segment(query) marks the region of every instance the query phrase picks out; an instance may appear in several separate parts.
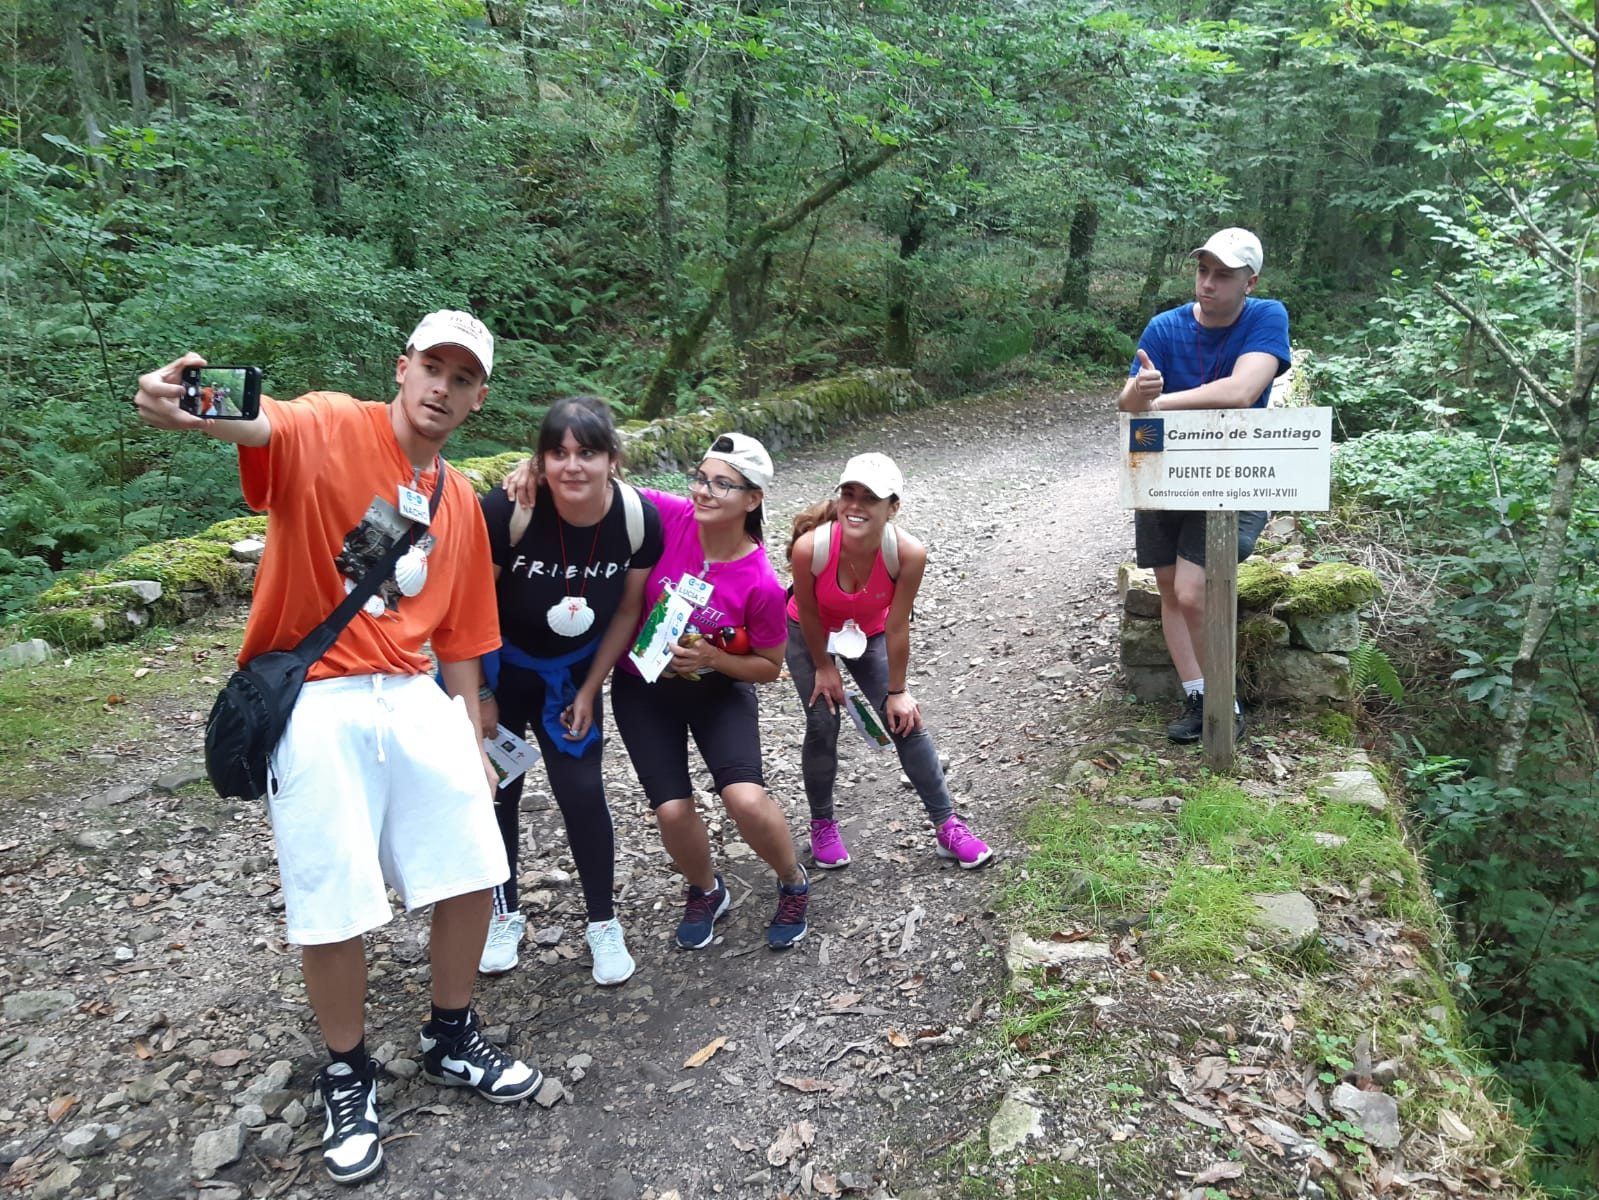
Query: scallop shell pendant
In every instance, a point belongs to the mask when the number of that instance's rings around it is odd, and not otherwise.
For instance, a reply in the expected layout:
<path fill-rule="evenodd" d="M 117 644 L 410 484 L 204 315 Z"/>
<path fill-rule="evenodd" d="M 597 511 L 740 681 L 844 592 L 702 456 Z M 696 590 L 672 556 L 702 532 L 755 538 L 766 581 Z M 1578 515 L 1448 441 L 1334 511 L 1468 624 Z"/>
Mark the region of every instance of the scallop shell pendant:
<path fill-rule="evenodd" d="M 595 615 L 583 596 L 567 596 L 549 608 L 546 614 L 547 624 L 556 634 L 567 637 L 577 637 L 587 632 L 594 623 Z"/>
<path fill-rule="evenodd" d="M 867 637 L 854 621 L 847 619 L 843 627 L 830 635 L 828 651 L 840 654 L 849 659 L 857 658 L 865 652 L 868 642 Z"/>
<path fill-rule="evenodd" d="M 421 591 L 427 580 L 428 568 L 426 554 L 418 548 L 413 547 L 398 559 L 394 571 L 394 580 L 400 591 L 405 597 L 413 597 Z"/>

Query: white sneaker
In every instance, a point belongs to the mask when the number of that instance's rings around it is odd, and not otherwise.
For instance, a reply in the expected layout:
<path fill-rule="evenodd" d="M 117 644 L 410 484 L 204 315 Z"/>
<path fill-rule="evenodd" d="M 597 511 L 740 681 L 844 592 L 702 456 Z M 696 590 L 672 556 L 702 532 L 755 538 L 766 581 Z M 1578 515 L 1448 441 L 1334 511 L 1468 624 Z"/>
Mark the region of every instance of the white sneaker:
<path fill-rule="evenodd" d="M 487 937 L 480 961 L 479 972 L 486 975 L 497 975 L 512 971 L 519 963 L 519 944 L 524 934 L 526 921 L 520 911 L 498 915 L 491 920 Z"/>
<path fill-rule="evenodd" d="M 593 958 L 593 978 L 600 986 L 612 986 L 625 982 L 635 972 L 635 962 L 626 949 L 622 927 L 616 919 L 590 923 L 587 927 L 586 936 Z"/>

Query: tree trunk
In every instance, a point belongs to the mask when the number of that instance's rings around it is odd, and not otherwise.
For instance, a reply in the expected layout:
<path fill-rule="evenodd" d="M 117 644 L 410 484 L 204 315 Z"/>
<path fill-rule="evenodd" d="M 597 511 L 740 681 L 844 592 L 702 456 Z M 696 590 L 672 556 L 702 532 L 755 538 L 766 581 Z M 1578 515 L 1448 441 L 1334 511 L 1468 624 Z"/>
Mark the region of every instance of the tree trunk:
<path fill-rule="evenodd" d="M 687 326 L 671 337 L 665 357 L 651 378 L 639 415 L 648 421 L 673 411 L 680 374 L 695 360 L 704 337 L 729 290 L 732 278 L 756 270 L 767 244 L 808 217 L 839 194 L 863 180 L 900 153 L 908 143 L 881 146 L 865 158 L 856 158 L 839 169 L 831 178 L 789 210 L 754 227 L 735 256 L 714 281 L 705 300 Z"/>
<path fill-rule="evenodd" d="M 104 138 L 99 122 L 101 99 L 94 86 L 82 29 L 83 12 L 80 4 L 74 3 L 63 10 L 63 38 L 76 101 L 84 128 L 87 145 L 92 149 L 97 149 L 104 145 Z M 104 185 L 103 165 L 97 155 L 94 160 L 95 171 Z"/>
<path fill-rule="evenodd" d="M 735 66 L 736 83 L 728 99 L 727 136 L 724 153 L 725 227 L 728 247 L 741 246 L 754 219 L 750 209 L 748 181 L 751 170 L 757 109 L 747 63 L 740 57 Z M 749 344 L 763 321 L 765 283 L 769 277 L 770 256 L 763 256 L 762 266 L 752 270 L 735 272 L 727 281 L 728 323 L 739 364 L 739 393 L 747 400 L 760 393 L 759 365 L 749 358 Z M 757 9 L 748 0 L 740 5 L 741 14 L 750 15 Z"/>
<path fill-rule="evenodd" d="M 918 252 L 924 240 L 927 226 L 925 193 L 918 187 L 911 192 L 905 222 L 900 233 L 898 255 L 890 262 L 885 337 L 885 357 L 890 365 L 907 368 L 914 367 L 916 352 L 914 325 L 912 318 L 912 282 L 908 263 Z"/>
<path fill-rule="evenodd" d="M 1056 305 L 1080 309 L 1087 309 L 1092 273 L 1091 260 L 1096 238 L 1099 216 L 1097 204 L 1083 199 L 1074 208 L 1070 224 L 1068 256 Z"/>
<path fill-rule="evenodd" d="M 124 28 L 124 41 L 129 79 L 130 112 L 135 125 L 142 127 L 147 121 L 149 108 L 146 84 L 143 46 L 139 20 L 140 0 L 123 0 Z"/>
<path fill-rule="evenodd" d="M 168 92 L 168 99 L 174 120 L 187 116 L 182 94 L 183 69 L 183 28 L 180 22 L 175 0 L 162 0 L 161 11 L 161 27 L 167 68 L 165 82 Z"/>
<path fill-rule="evenodd" d="M 688 53 L 686 44 L 675 37 L 664 53 L 662 65 L 662 79 L 657 87 L 653 105 L 653 130 L 657 153 L 657 166 L 654 184 L 655 216 L 659 275 L 669 309 L 674 312 L 681 303 L 681 289 L 678 277 L 681 265 L 676 216 L 677 201 L 675 183 L 676 152 L 682 114 L 676 98 L 686 92 Z"/>
<path fill-rule="evenodd" d="M 1139 322 L 1145 322 L 1154 315 L 1160 291 L 1165 281 L 1165 262 L 1172 240 L 1173 232 L 1170 224 L 1152 244 L 1145 276 L 1137 302 Z"/>

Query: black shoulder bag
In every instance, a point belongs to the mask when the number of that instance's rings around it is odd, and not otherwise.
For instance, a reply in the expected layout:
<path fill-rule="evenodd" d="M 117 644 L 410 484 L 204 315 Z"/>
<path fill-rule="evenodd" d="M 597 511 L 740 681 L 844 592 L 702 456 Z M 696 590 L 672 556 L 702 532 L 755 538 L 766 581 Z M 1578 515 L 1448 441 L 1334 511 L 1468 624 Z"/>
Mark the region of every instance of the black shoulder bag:
<path fill-rule="evenodd" d="M 291 650 L 266 652 L 250 660 L 230 677 L 213 704 L 205 726 L 205 763 L 208 777 L 219 796 L 257 800 L 266 795 L 269 757 L 284 732 L 309 668 L 329 650 L 356 613 L 392 573 L 398 559 L 411 540 L 409 531 L 400 534 L 332 613 Z M 429 505 L 430 517 L 438 512 L 446 471 L 441 458 L 437 463 L 438 477 Z"/>

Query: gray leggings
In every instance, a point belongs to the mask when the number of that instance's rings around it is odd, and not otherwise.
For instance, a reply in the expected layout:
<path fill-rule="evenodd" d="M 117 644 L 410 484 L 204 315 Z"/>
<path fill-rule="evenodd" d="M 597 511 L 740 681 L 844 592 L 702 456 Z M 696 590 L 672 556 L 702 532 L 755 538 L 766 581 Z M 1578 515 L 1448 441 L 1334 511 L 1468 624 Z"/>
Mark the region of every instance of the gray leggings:
<path fill-rule="evenodd" d="M 837 741 L 843 712 L 830 712 L 825 701 L 809 704 L 817 673 L 798 622 L 790 618 L 786 660 L 802 704 L 806 706 L 806 729 L 802 751 L 802 772 L 812 820 L 834 819 L 833 794 L 837 771 Z M 902 765 L 935 825 L 940 825 L 953 814 L 954 804 L 946 785 L 935 745 L 925 727 L 906 736 L 889 731 Z M 885 634 L 879 633 L 869 638 L 865 652 L 857 659 L 841 659 L 864 696 L 883 715 L 889 678 Z M 883 728 L 888 731 L 886 716 L 882 717 Z"/>

